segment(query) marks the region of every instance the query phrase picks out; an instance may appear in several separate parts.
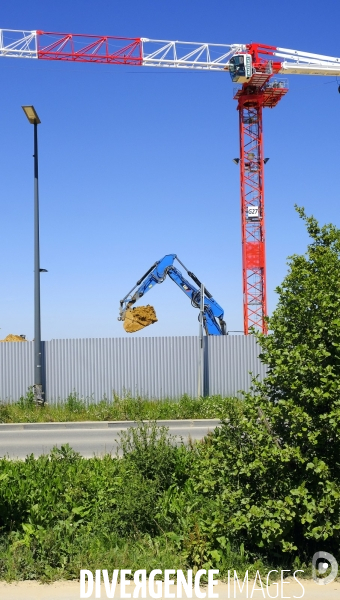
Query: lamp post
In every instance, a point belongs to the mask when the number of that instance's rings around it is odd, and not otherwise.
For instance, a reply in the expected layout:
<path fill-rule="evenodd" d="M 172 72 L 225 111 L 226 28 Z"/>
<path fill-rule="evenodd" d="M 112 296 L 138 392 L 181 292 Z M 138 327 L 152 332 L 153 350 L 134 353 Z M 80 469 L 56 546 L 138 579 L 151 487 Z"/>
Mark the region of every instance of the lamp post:
<path fill-rule="evenodd" d="M 40 297 L 40 272 L 45 270 L 40 268 L 39 228 L 39 200 L 38 177 L 38 135 L 37 130 L 38 126 L 41 122 L 33 106 L 22 106 L 28 120 L 34 127 L 34 219 L 34 396 L 36 405 L 44 405 L 42 378 L 42 355 L 41 332 Z"/>
<path fill-rule="evenodd" d="M 204 284 L 201 283 L 200 296 L 200 302 L 199 325 L 199 350 L 198 373 L 198 398 L 205 395 L 204 392 L 204 342 L 203 325 L 204 321 L 203 317 L 204 311 L 204 307 L 205 289 Z"/>

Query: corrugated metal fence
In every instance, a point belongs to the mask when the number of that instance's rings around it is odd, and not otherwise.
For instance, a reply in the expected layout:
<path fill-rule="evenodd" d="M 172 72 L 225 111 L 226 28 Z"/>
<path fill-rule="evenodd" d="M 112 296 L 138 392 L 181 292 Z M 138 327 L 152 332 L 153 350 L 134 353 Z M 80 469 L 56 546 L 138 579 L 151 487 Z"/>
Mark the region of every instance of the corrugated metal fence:
<path fill-rule="evenodd" d="M 197 337 L 157 337 L 53 340 L 48 342 L 43 342 L 43 368 L 45 396 L 50 403 L 65 399 L 73 390 L 82 397 L 98 401 L 104 398 L 111 399 L 115 393 L 119 396 L 127 394 L 152 398 L 177 398 L 186 393 L 193 398 L 197 396 L 199 341 Z M 238 395 L 240 390 L 249 391 L 251 380 L 249 372 L 264 378 L 265 368 L 258 358 L 259 348 L 253 336 L 230 336 L 219 337 L 212 336 L 204 338 L 204 348 L 205 394 Z M 34 382 L 33 342 L 19 343 L 0 343 L 0 399 L 4 401 L 16 401 Z"/>

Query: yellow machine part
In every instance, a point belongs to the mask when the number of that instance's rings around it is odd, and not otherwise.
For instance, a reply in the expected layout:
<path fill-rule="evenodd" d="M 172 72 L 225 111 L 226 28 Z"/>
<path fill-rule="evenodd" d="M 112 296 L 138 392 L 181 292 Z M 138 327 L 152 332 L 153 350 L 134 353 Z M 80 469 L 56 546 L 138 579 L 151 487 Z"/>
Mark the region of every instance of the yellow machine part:
<path fill-rule="evenodd" d="M 0 341 L 1 342 L 26 342 L 27 340 L 20 336 L 19 335 L 9 334 L 5 339 L 1 340 Z"/>
<path fill-rule="evenodd" d="M 133 308 L 127 309 L 125 315 L 124 323 L 124 327 L 125 331 L 129 333 L 133 333 L 142 329 L 158 321 L 155 311 L 153 307 L 149 305 L 145 306 L 141 306 Z"/>

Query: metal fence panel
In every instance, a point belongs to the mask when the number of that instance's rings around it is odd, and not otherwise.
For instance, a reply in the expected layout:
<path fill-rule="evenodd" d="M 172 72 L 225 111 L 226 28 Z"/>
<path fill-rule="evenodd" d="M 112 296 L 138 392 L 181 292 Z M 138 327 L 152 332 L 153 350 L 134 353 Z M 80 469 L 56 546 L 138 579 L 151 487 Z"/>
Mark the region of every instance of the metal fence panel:
<path fill-rule="evenodd" d="M 25 394 L 29 386 L 32 385 L 34 369 L 34 342 L 0 342 L 0 399 L 5 400 L 17 400 L 20 396 Z"/>
<path fill-rule="evenodd" d="M 195 336 L 187 337 L 161 337 L 80 339 L 54 340 L 43 343 L 43 362 L 45 397 L 51 403 L 64 400 L 70 393 L 75 392 L 84 398 L 91 398 L 97 402 L 104 398 L 112 399 L 113 395 L 123 396 L 127 394 L 152 398 L 177 398 L 184 394 L 195 397 L 197 392 L 199 341 Z M 259 352 L 255 339 L 251 336 L 227 336 L 219 337 L 205 337 L 205 394 L 239 395 L 239 390 L 248 390 L 250 385 L 249 370 L 263 378 L 266 370 L 257 357 Z M 33 341 L 24 343 L 0 343 L 0 398 L 4 401 L 14 401 L 26 393 L 29 386 L 33 384 L 34 364 Z"/>
<path fill-rule="evenodd" d="M 219 394 L 226 396 L 238 396 L 242 395 L 239 391 L 249 391 L 251 384 L 251 372 L 254 376 L 259 375 L 260 381 L 265 377 L 266 367 L 260 361 L 258 357 L 260 349 L 254 336 L 232 335 L 220 337 L 214 336 L 210 336 L 205 339 L 207 346 L 205 361 L 205 393 L 210 395 Z"/>
<path fill-rule="evenodd" d="M 170 337 L 146 338 L 124 338 L 57 340 L 46 342 L 46 397 L 50 400 L 64 399 L 73 391 L 84 397 L 92 397 L 96 400 L 106 397 L 110 400 L 114 394 L 121 396 L 128 393 L 134 396 L 140 395 L 152 398 L 161 397 L 177 397 L 185 393 L 195 396 L 197 388 L 198 341 L 196 337 Z"/>

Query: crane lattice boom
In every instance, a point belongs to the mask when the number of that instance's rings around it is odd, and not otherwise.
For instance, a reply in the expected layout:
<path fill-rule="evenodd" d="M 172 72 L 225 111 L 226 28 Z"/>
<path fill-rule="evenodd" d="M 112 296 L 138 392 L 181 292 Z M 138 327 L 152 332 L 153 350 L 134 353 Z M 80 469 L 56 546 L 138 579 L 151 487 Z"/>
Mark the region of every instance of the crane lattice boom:
<path fill-rule="evenodd" d="M 257 47 L 260 54 L 268 60 L 272 57 L 283 58 L 278 73 L 340 76 L 340 58 L 309 53 L 295 50 L 257 44 L 211 44 L 207 43 L 158 40 L 146 38 L 132 38 L 112 36 L 101 36 L 65 33 L 0 29 L 0 57 L 26 58 L 119 64 L 126 64 L 146 66 L 188 68 L 220 71 L 229 70 L 229 60 L 233 55 L 247 52 L 251 48 Z"/>
<path fill-rule="evenodd" d="M 30 31 L 0 30 L 0 56 L 19 58 L 26 58 L 69 61 L 146 66 L 191 68 L 209 70 L 225 70 L 231 57 L 234 53 L 242 50 L 241 46 L 231 45 L 153 40 L 146 38 L 129 38 L 109 36 L 101 36 Z"/>

